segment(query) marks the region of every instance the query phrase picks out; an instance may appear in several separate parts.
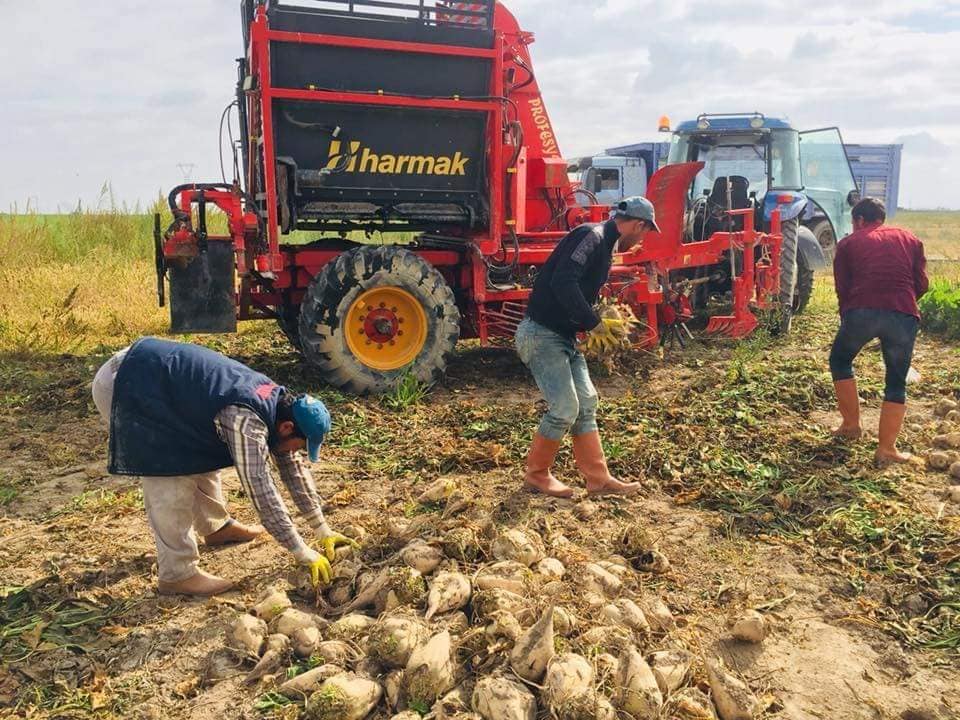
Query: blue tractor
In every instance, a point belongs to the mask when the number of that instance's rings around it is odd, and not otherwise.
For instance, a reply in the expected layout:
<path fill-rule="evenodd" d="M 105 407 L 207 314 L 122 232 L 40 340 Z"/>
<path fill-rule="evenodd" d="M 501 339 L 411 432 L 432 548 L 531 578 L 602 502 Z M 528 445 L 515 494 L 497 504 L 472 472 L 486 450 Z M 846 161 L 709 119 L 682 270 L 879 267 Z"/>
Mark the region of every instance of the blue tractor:
<path fill-rule="evenodd" d="M 798 133 L 788 122 L 755 114 L 701 114 L 696 120 L 680 123 L 673 131 L 667 164 L 697 161 L 705 163 L 690 189 L 684 240 L 691 243 L 709 238 L 714 232 L 734 230 L 736 221 L 726 211 L 754 206 L 757 230 L 769 231 L 772 213 L 779 207 L 782 221 L 783 246 L 781 276 L 782 331 L 788 331 L 792 316 L 805 308 L 811 296 L 815 270 L 826 268 L 836 241 L 851 232 L 850 208 L 860 197 L 838 128 L 833 127 Z M 693 299 L 695 308 L 714 295 L 726 293 L 737 270 L 734 263 L 697 270 L 697 292 Z"/>

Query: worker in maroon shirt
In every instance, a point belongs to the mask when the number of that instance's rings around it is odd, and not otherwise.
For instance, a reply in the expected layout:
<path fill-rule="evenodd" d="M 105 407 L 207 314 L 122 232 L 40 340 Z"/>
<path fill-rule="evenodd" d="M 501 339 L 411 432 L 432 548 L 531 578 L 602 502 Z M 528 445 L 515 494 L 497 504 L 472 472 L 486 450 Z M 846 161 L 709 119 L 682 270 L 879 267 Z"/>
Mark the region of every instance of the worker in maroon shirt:
<path fill-rule="evenodd" d="M 897 451 L 896 441 L 905 416 L 906 380 L 910 366 L 920 317 L 917 301 L 927 290 L 926 262 L 922 242 L 909 231 L 883 226 L 886 216 L 883 202 L 867 197 L 852 208 L 854 232 L 838 243 L 834 264 L 834 272 L 841 322 L 829 358 L 842 422 L 835 435 L 856 440 L 861 434 L 859 399 L 852 363 L 865 344 L 879 338 L 886 371 L 884 400 L 879 423 L 879 444 L 874 458 L 879 465 L 908 462 L 911 455 Z"/>

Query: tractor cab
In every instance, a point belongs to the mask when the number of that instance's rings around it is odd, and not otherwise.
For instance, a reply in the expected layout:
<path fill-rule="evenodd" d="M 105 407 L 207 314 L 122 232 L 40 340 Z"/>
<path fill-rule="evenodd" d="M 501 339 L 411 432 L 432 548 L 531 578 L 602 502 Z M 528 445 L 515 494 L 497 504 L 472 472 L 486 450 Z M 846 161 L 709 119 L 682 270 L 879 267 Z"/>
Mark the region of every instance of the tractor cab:
<path fill-rule="evenodd" d="M 700 115 L 697 120 L 680 123 L 672 134 L 668 164 L 696 161 L 705 163 L 690 189 L 690 216 L 685 235 L 687 242 L 702 241 L 715 232 L 726 230 L 731 222 L 725 211 L 755 206 L 758 230 L 768 229 L 773 210 L 779 206 L 783 220 L 795 218 L 812 232 L 823 250 L 829 252 L 837 240 L 851 232 L 850 207 L 858 199 L 856 185 L 837 127 L 800 133 L 785 121 L 756 114 L 749 115 Z"/>

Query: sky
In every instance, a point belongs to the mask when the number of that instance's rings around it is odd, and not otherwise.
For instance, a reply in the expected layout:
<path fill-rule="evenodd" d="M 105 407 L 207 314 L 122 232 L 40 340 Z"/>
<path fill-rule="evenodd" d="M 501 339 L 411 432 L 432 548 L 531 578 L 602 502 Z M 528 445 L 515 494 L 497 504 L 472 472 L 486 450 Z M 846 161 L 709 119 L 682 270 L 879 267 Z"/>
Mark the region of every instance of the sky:
<path fill-rule="evenodd" d="M 658 139 L 657 121 L 664 113 L 676 122 L 706 112 L 759 112 L 788 119 L 800 129 L 839 125 L 847 143 L 904 143 L 900 206 L 916 208 L 960 207 L 960 0 L 808 0 L 804 4 L 731 0 L 514 0 L 506 4 L 537 40 L 531 49 L 535 71 L 565 157 L 593 154 L 615 145 Z M 45 212 L 110 204 L 109 186 L 114 204 L 143 205 L 182 180 L 219 180 L 218 125 L 222 108 L 232 100 L 236 76 L 234 60 L 241 52 L 239 0 L 46 0 L 42 4 L 0 0 L 4 35 L 0 55 L 0 211 L 30 207 Z"/>

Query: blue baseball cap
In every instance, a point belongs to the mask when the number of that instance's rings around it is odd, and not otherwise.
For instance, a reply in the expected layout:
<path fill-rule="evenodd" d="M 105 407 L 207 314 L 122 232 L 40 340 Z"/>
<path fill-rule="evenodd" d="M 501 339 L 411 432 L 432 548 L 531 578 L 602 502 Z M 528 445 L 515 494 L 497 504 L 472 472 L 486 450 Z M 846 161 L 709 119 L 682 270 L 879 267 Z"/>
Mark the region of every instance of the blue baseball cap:
<path fill-rule="evenodd" d="M 655 232 L 660 233 L 660 229 L 656 223 L 654 206 L 647 198 L 640 196 L 635 196 L 626 198 L 616 205 L 613 211 L 614 217 L 620 217 L 645 220 L 652 228 Z"/>
<path fill-rule="evenodd" d="M 319 452 L 325 436 L 331 429 L 331 417 L 329 412 L 322 402 L 308 395 L 301 395 L 294 402 L 292 408 L 292 414 L 298 430 L 306 437 L 308 454 L 311 462 L 316 462 L 319 456 Z"/>

